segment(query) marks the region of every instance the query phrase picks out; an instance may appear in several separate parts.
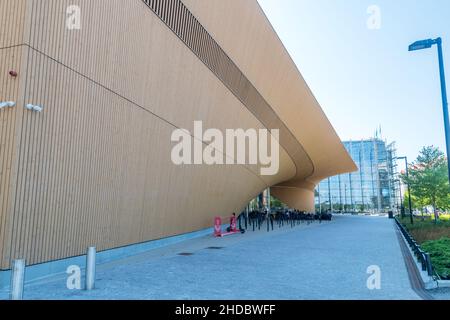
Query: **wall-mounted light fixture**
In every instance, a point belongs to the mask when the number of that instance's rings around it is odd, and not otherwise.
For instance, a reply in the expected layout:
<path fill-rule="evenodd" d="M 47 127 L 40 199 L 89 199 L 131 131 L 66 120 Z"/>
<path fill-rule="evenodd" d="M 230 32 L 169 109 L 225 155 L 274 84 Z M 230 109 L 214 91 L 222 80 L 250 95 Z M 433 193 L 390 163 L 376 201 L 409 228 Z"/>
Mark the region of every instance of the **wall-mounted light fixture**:
<path fill-rule="evenodd" d="M 8 101 L 6 102 L 0 102 L 0 109 L 6 108 L 10 108 L 15 106 L 16 104 L 16 103 L 12 101 Z"/>
<path fill-rule="evenodd" d="M 27 104 L 26 107 L 26 109 L 31 110 L 29 111 L 41 112 L 43 111 L 43 107 L 35 105 L 29 104 Z"/>

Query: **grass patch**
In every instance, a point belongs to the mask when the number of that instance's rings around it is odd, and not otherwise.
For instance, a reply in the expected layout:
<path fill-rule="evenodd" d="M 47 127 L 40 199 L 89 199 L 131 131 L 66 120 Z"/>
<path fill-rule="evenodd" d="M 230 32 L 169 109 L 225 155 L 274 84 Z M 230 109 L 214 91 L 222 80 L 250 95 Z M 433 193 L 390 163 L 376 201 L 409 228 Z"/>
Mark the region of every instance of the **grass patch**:
<path fill-rule="evenodd" d="M 409 216 L 398 220 L 404 225 L 411 235 L 420 245 L 424 251 L 430 254 L 433 266 L 437 274 L 443 279 L 450 280 L 450 221 L 449 216 L 441 216 L 437 224 L 435 222 L 433 217 L 426 217 L 422 220 L 421 216 L 414 219 L 414 224 L 411 224 Z"/>
<path fill-rule="evenodd" d="M 410 224 L 410 220 L 409 216 L 404 218 L 399 220 L 407 229 L 414 238 L 419 244 L 429 241 L 438 240 L 442 238 L 450 238 L 450 220 L 445 220 L 441 218 L 437 225 L 432 217 L 425 217 L 424 220 L 416 217 L 414 220 L 414 224 Z"/>
<path fill-rule="evenodd" d="M 442 279 L 450 279 L 450 238 L 442 238 L 438 240 L 426 241 L 421 245 L 422 249 L 430 254 L 433 266 L 436 272 L 440 275 Z"/>

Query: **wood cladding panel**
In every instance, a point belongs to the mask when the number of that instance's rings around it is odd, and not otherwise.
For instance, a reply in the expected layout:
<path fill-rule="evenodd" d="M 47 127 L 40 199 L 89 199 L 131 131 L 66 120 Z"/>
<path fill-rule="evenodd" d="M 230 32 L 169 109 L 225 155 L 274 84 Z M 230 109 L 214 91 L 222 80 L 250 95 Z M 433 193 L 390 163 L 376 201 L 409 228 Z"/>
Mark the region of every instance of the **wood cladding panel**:
<path fill-rule="evenodd" d="M 134 98 L 138 103 L 147 107 L 151 88 L 142 88 L 143 84 L 147 83 L 147 79 L 140 79 L 143 75 L 139 75 L 144 67 L 150 66 L 148 75 L 163 73 L 158 67 L 166 67 L 167 61 L 152 64 L 151 60 L 163 50 L 171 51 L 184 50 L 191 50 L 210 71 L 217 76 L 230 91 L 268 129 L 280 129 L 280 143 L 290 155 L 302 155 L 296 158 L 291 156 L 297 168 L 297 177 L 301 178 L 313 174 L 313 165 L 303 148 L 257 90 L 184 5 L 181 1 L 160 0 L 149 3 L 154 11 L 148 9 L 144 1 L 131 1 L 125 11 L 121 0 L 98 0 L 94 2 L 87 0 L 60 0 L 47 2 L 49 8 L 43 11 L 38 8 L 43 6 L 39 0 L 29 0 L 34 3 L 31 23 L 36 30 L 30 38 L 30 45 L 34 48 L 125 96 Z M 81 30 L 66 30 L 66 15 L 51 14 L 52 19 L 48 19 L 48 12 L 64 12 L 69 4 L 79 6 L 81 10 Z M 174 109 L 169 109 L 154 103 L 149 109 L 174 123 L 176 115 L 172 114 Z M 183 69 L 184 61 L 175 58 L 173 62 L 174 67 L 178 64 L 182 68 L 165 69 L 167 79 Z M 109 74 L 98 72 L 98 65 L 114 65 L 115 73 Z M 177 25 L 171 17 L 169 9 L 177 11 L 181 23 Z M 93 55 L 91 51 L 93 47 L 104 55 Z M 57 35 L 45 31 L 49 28 L 58 31 Z M 174 31 L 174 35 L 168 35 L 167 29 Z M 176 57 L 167 54 L 165 60 Z M 167 41 L 163 37 L 172 37 L 171 41 Z M 78 52 L 76 56 L 67 52 Z M 185 81 L 181 76 L 178 81 Z M 110 19 L 102 19 L 105 15 Z M 88 62 L 80 64 L 81 60 Z M 58 50 L 62 46 L 65 50 Z M 129 86 L 123 84 L 134 84 Z"/>
<path fill-rule="evenodd" d="M 9 101 L 16 102 L 16 106 L 12 108 L 8 108 L 0 109 L 0 257 L 8 250 L 10 243 L 10 237 L 11 231 L 9 227 L 11 218 L 10 211 L 11 206 L 14 195 L 13 191 L 15 186 L 14 173 L 15 173 L 14 160 L 16 153 L 16 147 L 19 142 L 19 137 L 18 132 L 20 125 L 21 110 L 16 107 L 22 100 L 19 95 L 21 84 L 19 79 L 10 76 L 9 72 L 13 70 L 19 74 L 23 72 L 21 61 L 23 57 L 24 51 L 22 47 L 13 47 L 8 49 L 0 49 L 0 102 Z"/>
<path fill-rule="evenodd" d="M 260 6 L 256 0 L 243 1 L 239 0 L 230 0 L 226 1 L 218 0 L 203 1 L 193 0 L 183 0 L 184 4 L 206 29 L 257 89 L 298 140 L 311 158 L 315 169 L 314 174 L 307 179 L 315 184 L 325 178 L 357 169 L 353 162 L 301 74 Z M 288 184 L 294 186 L 301 185 L 304 179 L 292 179 Z M 324 64 L 318 63 L 316 67 L 321 68 Z M 298 30 L 298 32 L 309 32 L 306 30 Z"/>
<path fill-rule="evenodd" d="M 12 231 L 11 227 L 12 217 L 11 212 L 15 194 L 16 182 L 15 178 L 17 171 L 16 163 L 17 147 L 20 142 L 20 131 L 21 125 L 22 109 L 18 108 L 23 102 L 23 87 L 24 81 L 21 75 L 26 73 L 26 66 L 23 62 L 26 58 L 26 51 L 23 46 L 27 25 L 26 26 L 27 10 L 27 0 L 5 0 L 0 2 L 0 102 L 8 101 L 12 101 L 16 103 L 15 107 L 0 110 L 0 267 L 3 261 L 2 257 L 8 254 L 10 248 Z M 16 72 L 20 77 L 14 77 L 9 74 L 10 70 Z"/>
<path fill-rule="evenodd" d="M 219 81 L 166 26 L 140 1 L 131 1 L 129 10 L 122 10 L 121 1 L 60 1 L 53 2 L 54 12 L 64 12 L 66 4 L 76 4 L 80 6 L 82 14 L 82 30 L 68 31 L 65 27 L 64 15 L 54 15 L 53 23 L 43 15 L 47 10 L 33 10 L 32 23 L 35 29 L 47 29 L 50 22 L 54 28 L 52 33 L 34 31 L 30 46 L 85 76 L 93 81 L 101 84 L 115 93 L 128 98 L 140 106 L 156 114 L 169 122 L 181 127 L 192 125 L 192 118 L 183 116 L 194 109 L 207 126 L 217 127 L 218 123 L 214 115 L 216 108 L 213 104 L 217 101 L 208 102 L 209 96 L 204 94 L 186 102 L 185 95 L 200 89 L 196 76 L 199 68 L 202 74 L 207 71 L 213 86 L 200 88 L 205 92 L 222 89 L 215 85 Z M 249 111 L 239 103 L 239 110 L 233 107 L 228 107 L 231 112 L 226 112 L 219 125 L 223 124 L 223 128 L 230 127 Z M 53 43 L 47 47 L 42 43 Z M 39 4 L 39 0 L 32 3 Z"/>
<path fill-rule="evenodd" d="M 178 0 L 145 1 L 141 0 L 28 0 L 1 0 L 0 15 L 10 22 L 16 20 L 15 28 L 0 20 L 1 25 L 9 29 L 0 43 L 20 46 L 0 51 L 2 61 L 16 61 L 21 71 L 15 84 L 0 69 L 0 93 L 17 99 L 18 107 L 1 115 L 0 181 L 0 213 L 1 269 L 8 269 L 13 258 L 26 258 L 28 265 L 84 254 L 87 246 L 94 245 L 99 251 L 192 231 L 211 226 L 212 218 L 240 211 L 250 200 L 268 186 L 309 176 L 314 168 L 306 152 L 268 103 L 260 92 L 184 4 Z M 223 130 L 230 128 L 279 128 L 282 148 L 279 174 L 272 177 L 260 177 L 259 166 L 174 166 L 170 159 L 171 148 L 170 137 L 173 130 L 179 128 L 191 130 L 194 120 L 202 120 L 205 127 Z M 66 25 L 68 5 L 80 6 L 81 30 L 69 30 Z M 23 108 L 26 103 L 41 105 L 44 109 L 42 113 L 29 112 Z"/>
<path fill-rule="evenodd" d="M 24 112 L 18 160 L 17 188 L 13 208 L 12 235 L 9 253 L 5 253 L 3 267 L 8 267 L 11 259 L 25 257 L 28 264 L 33 264 L 83 254 L 87 246 L 94 245 L 100 250 L 123 246 L 186 232 L 210 226 L 212 217 L 241 209 L 252 193 L 256 194 L 266 186 L 256 175 L 243 166 L 206 167 L 179 167 L 171 164 L 170 157 L 171 145 L 169 141 L 174 127 L 145 110 L 138 108 L 124 99 L 97 85 L 37 52 L 30 50 L 29 62 L 30 67 L 27 79 L 26 101 L 40 101 L 45 108 L 42 113 Z M 284 161 L 289 161 L 286 154 Z"/>
<path fill-rule="evenodd" d="M 132 2 L 126 11 L 116 2 L 111 8 L 101 1 L 29 0 L 23 24 L 31 26 L 22 38 L 30 40 L 16 49 L 21 52 L 20 65 L 27 68 L 18 76 L 20 103 L 11 113 L 17 118 L 14 122 L 9 116 L 6 126 L 14 125 L 15 141 L 7 140 L 13 150 L 5 151 L 12 166 L 10 182 L 1 181 L 9 190 L 6 208 L 2 213 L 3 222 L 1 268 L 8 269 L 12 259 L 25 258 L 28 265 L 84 254 L 87 246 L 95 245 L 99 251 L 165 237 L 209 227 L 214 216 L 239 212 L 248 201 L 269 185 L 295 176 L 295 168 L 288 154 L 282 149 L 279 175 L 267 178 L 259 177 L 259 166 L 174 166 L 170 159 L 171 148 L 170 135 L 175 128 L 190 128 L 194 120 L 203 120 L 210 128 L 265 128 L 202 62 L 140 1 Z M 69 32 L 65 27 L 66 5 L 75 3 L 83 10 L 82 30 Z M 44 107 L 42 114 L 23 109 L 26 102 Z M 142 32 L 143 25 L 150 30 L 145 39 Z M 126 29 L 130 33 L 110 31 L 117 31 Z"/>
<path fill-rule="evenodd" d="M 263 97 L 225 52 L 195 17 L 180 0 L 142 0 L 155 12 L 180 39 L 184 42 L 227 87 L 264 125 L 267 128 L 280 130 L 280 145 L 284 147 L 296 165 L 297 171 L 296 179 L 304 179 L 310 176 L 314 173 L 314 165 L 299 142 Z M 172 18 L 168 11 L 173 11 L 177 7 L 182 13 L 185 22 L 180 29 Z M 219 68 L 219 61 L 223 65 Z"/>
<path fill-rule="evenodd" d="M 27 0 L 2 0 L 0 3 L 0 48 L 6 48 L 22 44 L 24 43 L 24 32 L 27 9 Z"/>

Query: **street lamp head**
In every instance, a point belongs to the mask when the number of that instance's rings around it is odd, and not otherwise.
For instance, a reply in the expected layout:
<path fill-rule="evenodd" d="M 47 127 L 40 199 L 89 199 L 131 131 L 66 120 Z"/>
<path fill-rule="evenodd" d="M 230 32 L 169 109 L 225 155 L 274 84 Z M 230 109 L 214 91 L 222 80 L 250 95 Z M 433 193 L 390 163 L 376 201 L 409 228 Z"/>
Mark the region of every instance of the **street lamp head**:
<path fill-rule="evenodd" d="M 431 48 L 433 45 L 437 43 L 437 40 L 430 39 L 418 41 L 409 46 L 409 51 L 414 51 Z"/>

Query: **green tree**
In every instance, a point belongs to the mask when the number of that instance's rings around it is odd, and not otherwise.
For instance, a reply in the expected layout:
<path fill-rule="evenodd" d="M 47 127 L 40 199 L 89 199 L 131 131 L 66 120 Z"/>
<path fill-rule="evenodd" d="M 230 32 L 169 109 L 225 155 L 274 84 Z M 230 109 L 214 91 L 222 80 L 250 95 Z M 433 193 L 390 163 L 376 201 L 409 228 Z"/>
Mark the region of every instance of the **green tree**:
<path fill-rule="evenodd" d="M 450 193 L 445 194 L 447 195 L 443 195 L 437 199 L 437 208 L 439 208 L 442 210 L 446 211 L 450 210 Z"/>
<path fill-rule="evenodd" d="M 412 192 L 411 203 L 413 210 L 414 208 L 418 209 L 423 208 L 429 205 L 430 205 L 431 202 L 425 197 L 420 197 L 416 196 L 414 192 Z M 403 204 L 404 208 L 408 208 L 409 210 L 409 195 L 408 191 L 405 191 L 403 202 Z"/>
<path fill-rule="evenodd" d="M 409 179 L 404 173 L 401 177 L 404 183 L 410 183 L 411 189 L 412 199 L 416 206 L 422 206 L 430 205 L 434 208 L 436 218 L 437 220 L 437 210 L 446 210 L 450 208 L 449 187 L 447 172 L 447 165 L 445 156 L 439 149 L 433 146 L 429 146 L 422 149 L 416 161 L 409 166 Z"/>
<path fill-rule="evenodd" d="M 283 208 L 288 207 L 285 204 L 278 199 L 274 197 L 271 197 L 271 207 L 274 208 Z"/>

